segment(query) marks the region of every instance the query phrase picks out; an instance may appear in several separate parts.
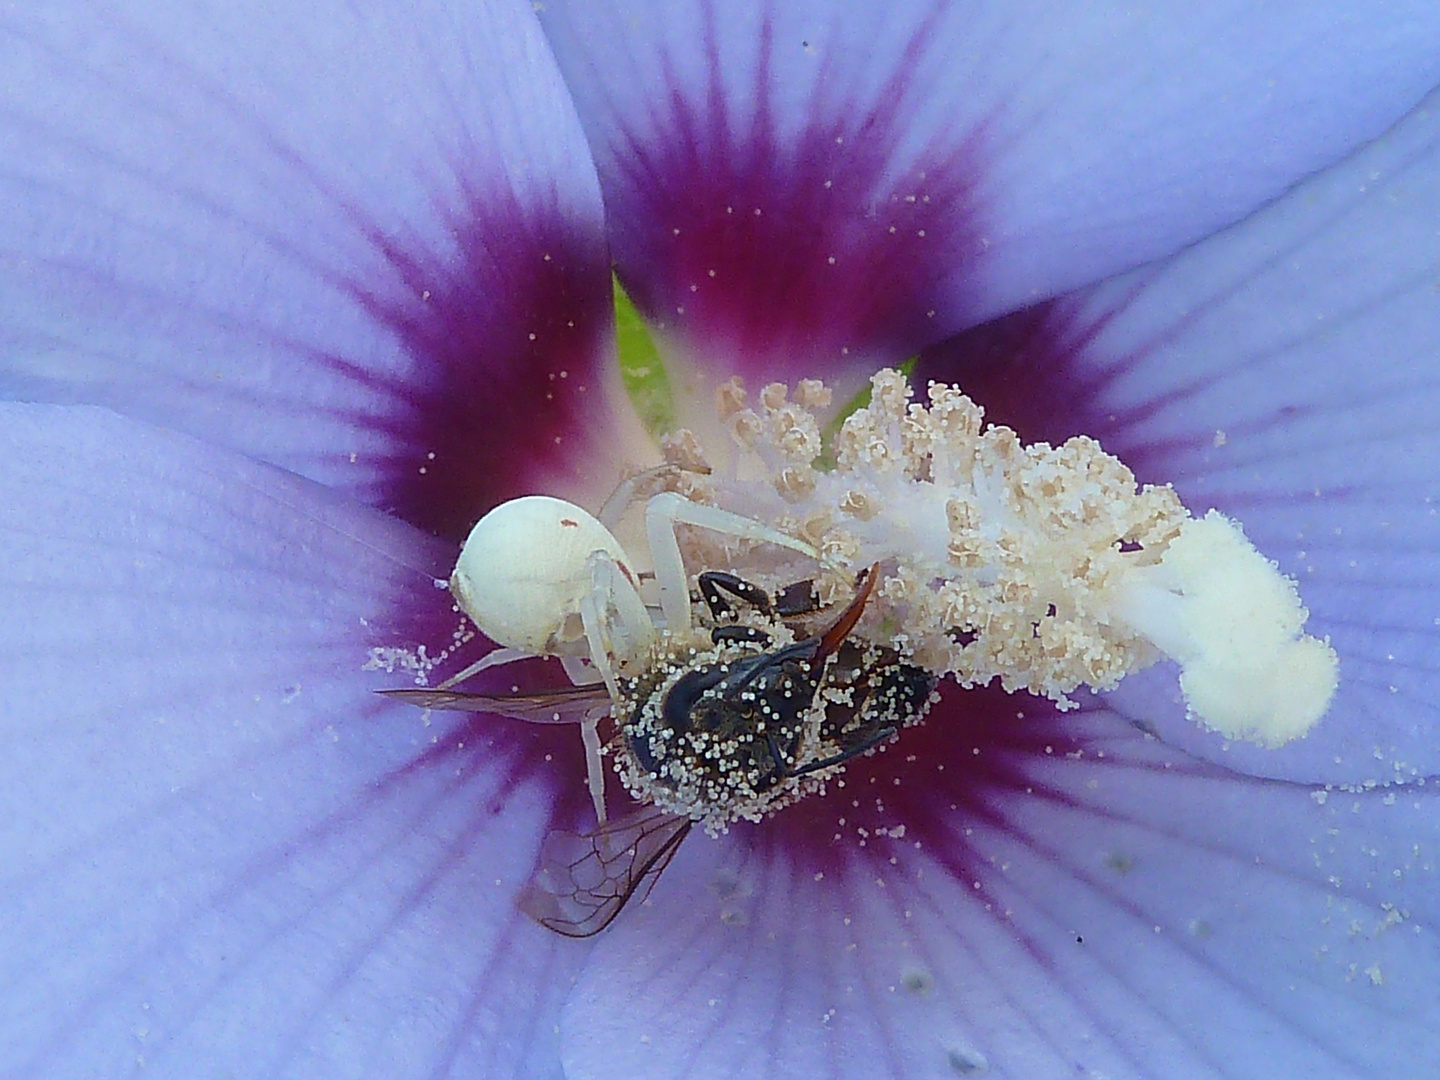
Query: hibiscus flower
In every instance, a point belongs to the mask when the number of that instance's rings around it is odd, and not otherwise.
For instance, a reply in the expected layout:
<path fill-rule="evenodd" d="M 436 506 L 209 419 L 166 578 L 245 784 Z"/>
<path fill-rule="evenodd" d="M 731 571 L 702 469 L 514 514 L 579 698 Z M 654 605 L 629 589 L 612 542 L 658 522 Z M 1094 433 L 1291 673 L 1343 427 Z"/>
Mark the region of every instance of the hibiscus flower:
<path fill-rule="evenodd" d="M 1189 12 L 907 3 L 410 3 L 269 5 L 117 0 L 20 6 L 0 17 L 0 414 L 5 655 L 0 1059 L 5 1076 L 1137 1077 L 1418 1076 L 1437 1051 L 1436 691 L 1440 686 L 1436 289 L 1440 22 L 1428 6 L 1217 5 Z M 1070 713 L 995 689 L 947 692 L 927 723 L 847 769 L 843 785 L 716 839 L 692 836 L 650 894 L 594 939 L 570 941 L 535 925 L 513 903 L 549 830 L 586 824 L 583 757 L 573 731 L 487 716 L 431 715 L 372 693 L 406 680 L 373 661 L 461 664 L 484 652 L 442 586 L 470 523 L 503 499 L 538 490 L 596 508 L 624 469 L 653 459 L 653 443 L 620 384 L 612 341 L 611 263 L 660 333 L 677 416 L 703 426 L 715 384 L 819 375 L 848 391 L 879 367 L 920 355 L 912 378 L 952 381 L 1028 440 L 1094 435 L 1148 483 L 1172 483 L 1192 510 L 1222 509 L 1299 585 L 1312 621 L 1340 654 L 1340 690 L 1313 733 L 1278 750 L 1227 742 L 1187 720 L 1170 665 L 1149 669 Z"/>

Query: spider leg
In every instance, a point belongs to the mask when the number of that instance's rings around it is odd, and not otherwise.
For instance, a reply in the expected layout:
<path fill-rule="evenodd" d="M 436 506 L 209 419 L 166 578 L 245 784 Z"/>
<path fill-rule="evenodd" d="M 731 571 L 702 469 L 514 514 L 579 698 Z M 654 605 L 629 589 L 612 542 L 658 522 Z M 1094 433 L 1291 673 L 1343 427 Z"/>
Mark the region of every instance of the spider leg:
<path fill-rule="evenodd" d="M 455 675 L 436 685 L 435 690 L 446 690 L 489 668 L 527 658 L 531 658 L 534 654 L 522 650 L 506 647 L 500 647 L 490 652 Z"/>
<path fill-rule="evenodd" d="M 673 633 L 682 633 L 690 628 L 690 601 L 685 570 L 675 530 L 677 523 L 693 525 L 738 538 L 768 542 L 798 551 L 813 558 L 818 555 L 812 546 L 755 520 L 714 507 L 695 503 L 673 492 L 665 492 L 652 497 L 645 506 L 646 532 L 660 595 L 661 607 L 667 628 Z"/>
<path fill-rule="evenodd" d="M 588 563 L 591 575 L 591 588 L 579 606 L 591 663 L 605 683 L 612 700 L 621 700 L 621 694 L 611 657 L 621 660 L 631 658 L 650 646 L 654 636 L 653 624 L 633 581 L 608 553 L 598 550 L 589 555 Z M 587 783 L 600 825 L 605 825 L 604 772 L 598 728 L 599 717 L 591 717 L 581 722 L 582 740 L 586 751 Z M 581 672 L 586 679 L 594 678 L 578 664 L 565 667 L 574 682 Z"/>
<path fill-rule="evenodd" d="M 628 509 L 638 501 L 652 496 L 673 478 L 679 476 L 684 470 L 674 464 L 663 464 L 643 471 L 620 482 L 608 498 L 596 516 L 605 527 L 614 532 Z"/>
<path fill-rule="evenodd" d="M 587 686 L 602 682 L 603 678 L 602 673 L 580 656 L 563 654 L 559 657 L 563 669 L 573 685 L 578 686 Z"/>
<path fill-rule="evenodd" d="M 580 601 L 580 614 L 588 644 L 590 660 L 601 674 L 613 699 L 620 696 L 611 660 L 613 656 L 619 663 L 642 654 L 654 642 L 654 625 L 632 578 L 607 552 L 596 550 L 587 559 L 591 580 L 590 592 Z"/>
<path fill-rule="evenodd" d="M 581 723 L 580 727 L 586 760 L 587 785 L 596 814 L 598 826 L 603 827 L 607 821 L 604 793 L 604 772 L 601 754 L 601 743 L 598 732 L 599 716 L 587 716 Z"/>

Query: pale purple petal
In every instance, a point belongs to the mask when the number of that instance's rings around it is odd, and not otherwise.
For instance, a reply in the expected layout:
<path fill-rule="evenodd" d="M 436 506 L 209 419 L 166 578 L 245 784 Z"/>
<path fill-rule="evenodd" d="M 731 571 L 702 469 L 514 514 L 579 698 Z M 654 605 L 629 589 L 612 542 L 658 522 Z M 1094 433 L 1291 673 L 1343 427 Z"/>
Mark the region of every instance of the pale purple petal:
<path fill-rule="evenodd" d="M 719 841 L 693 839 L 643 909 L 601 941 L 563 1015 L 563 1055 L 573 1080 L 807 1077 L 886 1078 L 1107 1076 L 1114 1080 L 1257 1080 L 1301 1075 L 1353 1080 L 1423 1074 L 1440 1020 L 1435 843 L 1440 805 L 1426 787 L 1324 798 L 1306 787 L 1242 777 L 1188 758 L 1103 710 L 1060 718 L 1043 705 L 1017 719 L 1013 699 L 973 693 L 846 777 L 846 789 Z M 979 748 L 978 756 L 950 752 L 958 742 Z"/>
<path fill-rule="evenodd" d="M 554 1034 L 560 1000 L 583 950 L 538 928 L 512 907 L 545 828 L 564 803 L 542 758 L 553 752 L 574 767 L 573 734 L 436 716 L 376 697 L 373 688 L 410 684 L 407 673 L 364 672 L 369 646 L 437 639 L 458 622 L 446 592 L 433 584 L 452 556 L 448 545 L 281 471 L 91 406 L 0 405 L 0 606 L 6 612 L 0 697 L 0 982 L 6 1003 L 0 1030 L 7 1077 L 337 1077 L 546 1076 L 558 1070 Z"/>
<path fill-rule="evenodd" d="M 1135 11 L 1123 5 L 886 3 L 628 0 L 550 0 L 539 9 L 594 147 L 620 273 L 643 306 L 693 349 L 697 363 L 758 378 L 853 369 L 899 359 L 970 323 L 1167 253 L 1233 220 L 1384 128 L 1440 79 L 1440 21 L 1431 5 L 1216 4 Z"/>
<path fill-rule="evenodd" d="M 595 445 L 615 442 L 603 374 L 611 353 L 610 287 L 599 190 L 582 133 L 529 4 L 507 0 L 355 5 L 328 0 L 296 5 L 199 5 L 171 0 L 17 6 L 0 22 L 0 393 L 14 399 L 102 403 L 231 446 L 352 492 L 432 530 L 458 535 L 489 505 L 546 477 L 550 487 L 593 483 Z"/>
<path fill-rule="evenodd" d="M 949 342 L 922 363 L 919 375 L 959 379 L 997 422 L 1014 423 L 1027 438 L 1056 440 L 1081 431 L 1097 437 L 1148 482 L 1172 482 L 1193 511 L 1216 507 L 1238 519 L 1262 551 L 1298 580 L 1313 634 L 1330 637 L 1340 656 L 1340 687 L 1330 712 L 1308 737 L 1277 751 L 1226 743 L 1185 719 L 1169 664 L 1127 680 L 1111 703 L 1192 752 L 1261 775 L 1352 783 L 1397 781 L 1440 770 L 1440 318 L 1440 126 L 1433 98 L 1394 131 L 1257 215 L 1172 260 L 1075 297 L 1017 314 Z"/>

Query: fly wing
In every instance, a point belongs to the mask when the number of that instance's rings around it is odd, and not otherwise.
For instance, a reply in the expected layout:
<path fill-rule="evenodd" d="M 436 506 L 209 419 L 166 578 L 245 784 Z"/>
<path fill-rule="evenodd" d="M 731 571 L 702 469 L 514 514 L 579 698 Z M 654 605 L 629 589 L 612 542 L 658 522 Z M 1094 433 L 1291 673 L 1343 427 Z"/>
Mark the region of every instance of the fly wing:
<path fill-rule="evenodd" d="M 614 819 L 590 834 L 551 831 L 542 844 L 538 869 L 516 899 L 519 909 L 548 929 L 569 937 L 589 937 L 604 929 L 643 886 L 647 894 L 693 825 L 689 818 L 646 806 L 623 818 Z"/>
<path fill-rule="evenodd" d="M 450 690 L 404 689 L 377 691 L 383 696 L 420 707 L 437 710 L 493 713 L 534 723 L 572 724 L 609 711 L 610 700 L 604 686 L 599 684 L 592 686 L 570 686 L 541 691 L 491 694 Z"/>

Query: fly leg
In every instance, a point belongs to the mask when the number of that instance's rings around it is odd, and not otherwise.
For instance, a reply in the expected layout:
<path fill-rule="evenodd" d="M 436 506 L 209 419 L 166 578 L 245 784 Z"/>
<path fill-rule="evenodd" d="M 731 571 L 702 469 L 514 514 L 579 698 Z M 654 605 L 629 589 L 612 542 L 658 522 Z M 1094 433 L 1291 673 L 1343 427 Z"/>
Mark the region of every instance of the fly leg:
<path fill-rule="evenodd" d="M 891 725 L 876 730 L 857 743 L 829 757 L 810 762 L 797 768 L 790 770 L 788 775 L 795 777 L 801 776 L 844 763 L 863 754 L 896 734 L 897 728 Z"/>

